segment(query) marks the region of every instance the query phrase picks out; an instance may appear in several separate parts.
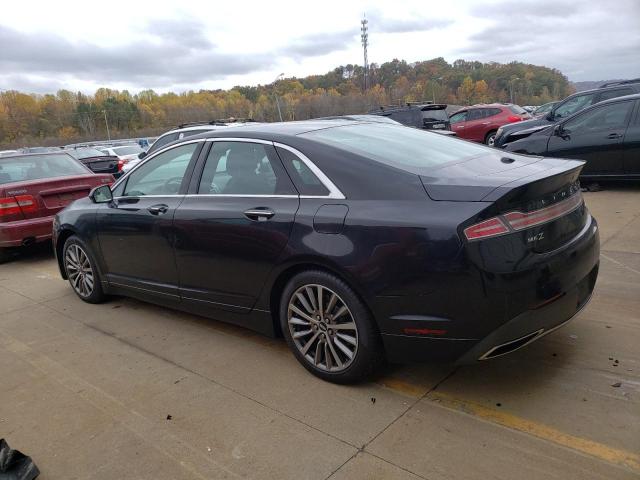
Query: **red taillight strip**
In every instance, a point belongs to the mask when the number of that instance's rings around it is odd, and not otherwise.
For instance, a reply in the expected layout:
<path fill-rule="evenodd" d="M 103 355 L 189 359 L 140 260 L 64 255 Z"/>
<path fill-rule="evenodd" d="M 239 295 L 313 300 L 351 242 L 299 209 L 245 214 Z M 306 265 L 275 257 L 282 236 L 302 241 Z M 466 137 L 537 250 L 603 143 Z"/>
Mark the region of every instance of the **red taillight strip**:
<path fill-rule="evenodd" d="M 514 230 L 520 230 L 551 221 L 564 215 L 572 211 L 581 205 L 582 201 L 582 197 L 580 192 L 567 199 L 545 208 L 531 212 L 526 213 L 518 212 L 511 212 L 503 216 L 509 225 Z"/>
<path fill-rule="evenodd" d="M 0 198 L 0 216 L 5 216 L 18 214 L 26 212 L 31 212 L 37 210 L 37 206 L 34 197 L 30 195 L 20 195 L 13 197 Z"/>
<path fill-rule="evenodd" d="M 582 204 L 582 196 L 580 192 L 577 193 L 568 198 L 548 207 L 526 213 L 517 211 L 512 212 L 485 220 L 479 223 L 466 228 L 464 233 L 468 240 L 474 240 L 483 239 L 525 229 L 552 221 L 571 212 L 577 208 Z"/>

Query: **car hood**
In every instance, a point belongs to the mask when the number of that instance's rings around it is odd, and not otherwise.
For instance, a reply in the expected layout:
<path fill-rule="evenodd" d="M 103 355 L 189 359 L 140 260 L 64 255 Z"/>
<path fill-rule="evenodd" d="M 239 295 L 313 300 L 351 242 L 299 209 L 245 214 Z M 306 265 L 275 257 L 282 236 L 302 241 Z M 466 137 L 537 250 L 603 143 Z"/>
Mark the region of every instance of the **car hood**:
<path fill-rule="evenodd" d="M 502 126 L 501 129 L 501 135 L 503 135 L 517 131 L 526 130 L 534 127 L 541 126 L 547 126 L 553 123 L 555 123 L 548 120 L 546 116 L 531 119 Z"/>
<path fill-rule="evenodd" d="M 464 161 L 434 169 L 427 173 L 420 175 L 423 184 L 430 198 L 434 200 L 447 201 L 486 201 L 490 199 L 493 192 L 508 184 L 526 182 L 543 174 L 546 175 L 555 169 L 564 169 L 567 165 L 567 160 L 555 159 L 535 156 L 521 155 L 497 150 L 495 154 L 490 154 L 472 158 Z M 575 164 L 580 165 L 581 161 Z"/>

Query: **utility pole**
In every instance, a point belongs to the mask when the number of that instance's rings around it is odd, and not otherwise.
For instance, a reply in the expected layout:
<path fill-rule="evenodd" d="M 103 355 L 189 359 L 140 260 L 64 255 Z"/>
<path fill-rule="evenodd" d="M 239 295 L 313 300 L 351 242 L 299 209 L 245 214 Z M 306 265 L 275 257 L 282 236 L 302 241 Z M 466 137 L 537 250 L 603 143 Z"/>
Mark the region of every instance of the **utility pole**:
<path fill-rule="evenodd" d="M 368 54 L 367 49 L 369 44 L 368 41 L 368 21 L 364 15 L 361 21 L 361 42 L 363 47 L 364 61 L 364 89 L 366 92 L 368 85 L 368 77 L 369 69 L 368 58 Z"/>
<path fill-rule="evenodd" d="M 510 96 L 511 102 L 513 105 L 514 101 L 514 84 L 517 80 L 521 80 L 520 79 L 519 77 L 515 77 L 511 79 L 510 84 Z"/>
<path fill-rule="evenodd" d="M 284 75 L 284 73 L 282 73 L 278 75 L 274 81 L 274 95 L 276 102 L 279 118 L 281 123 L 283 120 L 277 92 L 276 88 L 277 84 L 277 83 Z"/>
<path fill-rule="evenodd" d="M 104 118 L 107 132 L 108 138 L 109 142 L 110 140 L 110 135 L 108 123 L 107 116 L 106 108 L 104 111 L 103 109 Z"/>

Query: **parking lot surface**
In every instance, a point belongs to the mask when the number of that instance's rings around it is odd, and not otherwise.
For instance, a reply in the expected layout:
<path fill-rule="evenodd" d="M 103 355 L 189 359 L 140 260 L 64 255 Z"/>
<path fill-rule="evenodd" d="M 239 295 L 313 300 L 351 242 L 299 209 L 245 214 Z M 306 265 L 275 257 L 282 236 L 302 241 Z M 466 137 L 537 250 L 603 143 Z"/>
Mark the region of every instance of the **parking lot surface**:
<path fill-rule="evenodd" d="M 53 256 L 45 248 L 34 251 L 0 267 L 0 431 L 12 447 L 32 456 L 42 473 L 39 479 L 176 479 L 209 478 L 373 479 L 640 479 L 640 188 L 611 186 L 607 190 L 585 194 L 589 208 L 600 223 L 602 251 L 599 277 L 591 304 L 566 326 L 512 355 L 470 366 L 425 365 L 389 366 L 374 382 L 353 386 L 335 386 L 309 375 L 290 354 L 283 340 L 266 338 L 243 329 L 123 298 L 114 298 L 101 306 L 82 303 L 59 276 Z"/>

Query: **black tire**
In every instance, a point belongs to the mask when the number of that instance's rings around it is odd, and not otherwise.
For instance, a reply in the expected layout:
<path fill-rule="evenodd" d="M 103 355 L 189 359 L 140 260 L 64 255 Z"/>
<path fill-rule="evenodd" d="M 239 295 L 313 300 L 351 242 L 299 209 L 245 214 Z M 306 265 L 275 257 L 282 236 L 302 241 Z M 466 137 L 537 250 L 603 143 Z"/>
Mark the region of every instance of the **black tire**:
<path fill-rule="evenodd" d="M 484 143 L 487 145 L 492 146 L 494 146 L 495 137 L 497 132 L 498 131 L 491 131 L 486 134 Z"/>
<path fill-rule="evenodd" d="M 2 264 L 8 262 L 11 258 L 12 257 L 10 249 L 2 247 L 0 247 L 0 264 Z"/>
<path fill-rule="evenodd" d="M 280 320 L 282 331 L 287 342 L 295 357 L 305 368 L 318 377 L 331 382 L 341 384 L 348 384 L 362 381 L 373 375 L 384 363 L 384 353 L 380 336 L 370 312 L 356 294 L 345 282 L 333 275 L 323 271 L 316 271 L 312 270 L 297 274 L 289 281 L 284 289 L 280 303 Z M 290 303 L 295 294 L 306 286 L 322 287 L 321 291 L 329 297 L 335 293 L 338 297 L 340 303 L 347 307 L 348 316 L 352 317 L 357 329 L 354 333 L 356 339 L 357 347 L 349 346 L 356 349 L 353 357 L 346 357 L 336 348 L 333 352 L 338 352 L 337 356 L 342 356 L 348 365 L 339 371 L 330 371 L 326 368 L 321 368 L 317 366 L 303 354 L 293 337 L 289 322 L 289 313 Z M 345 332 L 337 329 L 332 331 L 331 326 L 339 323 L 337 316 L 324 325 L 328 330 L 318 333 L 327 337 L 322 337 L 317 342 L 332 343 L 333 347 L 339 347 L 337 343 L 333 343 L 328 335 L 339 336 Z M 338 338 L 338 343 L 347 344 Z M 299 328 L 313 328 L 304 326 Z M 328 317 L 332 318 L 330 311 Z M 330 365 L 326 359 L 325 364 Z"/>
<path fill-rule="evenodd" d="M 106 298 L 101 282 L 101 278 L 91 251 L 85 243 L 78 237 L 73 235 L 66 240 L 63 248 L 62 259 L 69 282 L 72 288 L 79 298 L 85 302 L 95 304 L 103 302 Z M 70 250 L 76 255 L 78 250 L 82 251 L 86 257 L 90 266 L 91 272 L 93 276 L 93 284 L 90 293 L 82 294 L 80 289 L 74 285 L 73 273 L 73 268 L 68 263 L 68 255 L 71 255 Z"/>

